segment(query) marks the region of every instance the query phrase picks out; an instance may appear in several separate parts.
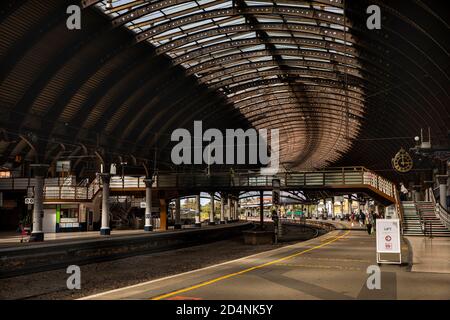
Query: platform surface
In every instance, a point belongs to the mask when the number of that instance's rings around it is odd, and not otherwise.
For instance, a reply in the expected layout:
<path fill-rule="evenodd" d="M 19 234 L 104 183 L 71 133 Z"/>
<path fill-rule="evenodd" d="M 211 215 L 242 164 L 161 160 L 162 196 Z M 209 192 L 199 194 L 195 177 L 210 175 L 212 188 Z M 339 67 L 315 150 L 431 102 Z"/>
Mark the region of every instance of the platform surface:
<path fill-rule="evenodd" d="M 422 236 L 410 236 L 406 237 L 412 249 L 412 267 L 411 271 L 416 272 L 439 273 L 443 273 L 450 274 L 450 238 L 446 237 L 438 238 L 440 237 L 429 238 Z"/>
<path fill-rule="evenodd" d="M 410 272 L 408 265 L 381 265 L 381 290 L 368 290 L 366 283 L 369 275 L 367 271 L 369 266 L 376 266 L 375 243 L 375 235 L 368 235 L 365 231 L 347 230 L 335 230 L 321 237 L 221 264 L 173 276 L 155 280 L 91 296 L 85 299 L 205 299 L 209 300 L 222 299 L 228 300 L 243 299 L 259 300 L 272 299 L 399 299 L 450 299 L 450 275 L 414 272 Z M 403 260 L 408 258 L 408 245 L 402 243 Z"/>

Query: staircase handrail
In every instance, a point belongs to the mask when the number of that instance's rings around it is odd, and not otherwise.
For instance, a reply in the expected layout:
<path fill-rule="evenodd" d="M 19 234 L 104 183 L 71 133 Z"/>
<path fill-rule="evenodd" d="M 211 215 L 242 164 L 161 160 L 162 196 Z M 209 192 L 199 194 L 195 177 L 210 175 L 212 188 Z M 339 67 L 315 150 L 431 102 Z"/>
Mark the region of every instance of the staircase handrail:
<path fill-rule="evenodd" d="M 414 203 L 415 209 L 418 214 L 419 218 L 420 224 L 421 229 L 424 236 L 427 236 L 427 225 L 431 226 L 429 232 L 431 238 L 432 236 L 432 226 L 430 221 L 426 221 L 426 220 L 423 215 L 422 210 L 418 207 L 416 203 Z"/>
<path fill-rule="evenodd" d="M 421 229 L 424 236 L 427 236 L 427 223 L 430 227 L 430 237 L 432 237 L 432 227 L 431 222 L 427 221 L 426 220 L 423 215 L 422 210 L 418 207 L 416 203 L 414 203 L 415 209 L 418 214 L 419 218 L 420 224 Z"/>
<path fill-rule="evenodd" d="M 396 189 L 395 184 L 372 171 L 364 167 L 343 167 L 339 168 L 330 168 L 319 170 L 305 170 L 294 172 L 285 173 L 281 172 L 276 175 L 259 175 L 259 171 L 236 173 L 233 179 L 230 179 L 230 173 L 225 171 L 215 172 L 211 173 L 211 178 L 218 177 L 217 182 L 223 186 L 241 187 L 258 186 L 271 187 L 273 178 L 278 177 L 281 181 L 281 185 L 286 186 L 299 184 L 308 185 L 315 184 L 319 185 L 336 184 L 340 184 L 352 186 L 359 184 L 364 184 L 379 191 L 388 197 L 395 198 L 396 194 Z M 75 183 L 60 183 L 48 189 L 51 196 L 58 197 L 64 196 L 66 200 L 73 196 L 77 200 L 92 200 L 102 185 L 97 176 L 93 181 L 89 182 L 85 180 L 79 184 Z M 154 184 L 156 188 L 160 187 L 160 177 L 167 178 L 164 187 L 180 187 L 180 183 L 194 183 L 195 186 L 203 182 L 208 183 L 213 180 L 204 181 L 204 172 L 187 172 L 177 173 L 160 171 Z M 145 188 L 144 177 L 132 177 L 127 176 L 122 179 L 113 176 L 110 185 L 111 188 Z M 29 186 L 31 180 L 21 181 L 25 178 L 10 178 L 11 180 L 3 182 L 0 186 L 13 188 L 16 183 L 22 185 L 27 182 Z M 402 217 L 401 209 L 397 208 L 397 210 Z"/>
<path fill-rule="evenodd" d="M 394 194 L 396 211 L 399 218 L 400 226 L 400 231 L 402 235 L 404 231 L 404 229 L 403 231 L 404 225 L 404 216 L 403 207 L 401 202 L 399 193 L 398 189 L 394 184 Z"/>
<path fill-rule="evenodd" d="M 450 213 L 444 208 L 442 206 L 439 202 L 436 201 L 436 198 L 432 188 L 429 188 L 429 192 L 431 195 L 431 199 L 433 204 L 435 208 L 435 212 L 443 224 L 450 230 Z"/>

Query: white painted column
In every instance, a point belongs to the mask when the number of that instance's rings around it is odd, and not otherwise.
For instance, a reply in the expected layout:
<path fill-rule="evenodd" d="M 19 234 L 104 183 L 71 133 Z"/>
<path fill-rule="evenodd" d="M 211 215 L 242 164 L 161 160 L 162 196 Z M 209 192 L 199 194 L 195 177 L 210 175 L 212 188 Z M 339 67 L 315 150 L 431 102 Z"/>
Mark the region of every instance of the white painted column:
<path fill-rule="evenodd" d="M 196 207 L 195 224 L 198 227 L 202 226 L 201 225 L 201 216 L 200 218 L 201 210 L 201 205 L 200 198 L 201 200 L 200 194 L 198 195 L 196 195 L 196 203 L 197 209 Z"/>
<path fill-rule="evenodd" d="M 447 197 L 447 175 L 437 175 L 436 177 L 438 181 L 439 185 L 439 201 L 441 206 L 445 209 L 447 209 L 446 199 Z"/>
<path fill-rule="evenodd" d="M 35 164 L 30 166 L 33 168 L 33 174 L 36 180 L 36 184 L 34 188 L 34 195 L 33 216 L 32 231 L 30 239 L 31 242 L 44 241 L 44 233 L 42 228 L 44 212 L 43 210 L 44 190 L 44 180 L 48 169 L 48 165 L 40 164 Z"/>
<path fill-rule="evenodd" d="M 330 209 L 331 217 L 334 221 L 335 218 L 334 205 L 334 197 L 332 197 L 330 201 Z"/>
<path fill-rule="evenodd" d="M 180 201 L 181 201 L 179 197 L 178 196 L 175 200 L 175 223 L 174 228 L 177 229 L 181 229 L 181 206 Z"/>
<path fill-rule="evenodd" d="M 145 220 L 144 231 L 153 231 L 152 220 L 151 207 L 152 209 L 152 189 L 151 191 L 152 183 L 152 179 L 144 179 L 144 181 L 146 188 L 146 194 L 145 201 L 146 205 L 145 210 Z"/>
<path fill-rule="evenodd" d="M 232 218 L 231 217 L 231 197 L 229 194 L 227 197 L 227 222 L 231 222 Z"/>
<path fill-rule="evenodd" d="M 230 220 L 233 222 L 235 220 L 234 213 L 235 208 L 234 205 L 234 200 L 230 195 Z"/>
<path fill-rule="evenodd" d="M 213 192 L 211 192 L 210 195 L 211 198 L 210 203 L 210 210 L 209 221 L 209 225 L 213 225 L 215 224 L 214 219 L 214 213 L 215 209 L 214 204 L 214 197 L 215 193 Z"/>
<path fill-rule="evenodd" d="M 110 181 L 111 175 L 108 173 L 101 173 L 100 175 L 99 173 L 102 183 L 102 208 L 101 225 L 100 234 L 103 235 L 110 235 L 109 215 L 110 211 L 109 203 L 110 185 Z"/>
<path fill-rule="evenodd" d="M 220 220 L 220 224 L 225 224 L 225 194 L 223 193 L 221 193 L 221 205 Z"/>
<path fill-rule="evenodd" d="M 352 200 L 351 195 L 348 195 L 348 215 L 350 216 L 352 213 Z"/>

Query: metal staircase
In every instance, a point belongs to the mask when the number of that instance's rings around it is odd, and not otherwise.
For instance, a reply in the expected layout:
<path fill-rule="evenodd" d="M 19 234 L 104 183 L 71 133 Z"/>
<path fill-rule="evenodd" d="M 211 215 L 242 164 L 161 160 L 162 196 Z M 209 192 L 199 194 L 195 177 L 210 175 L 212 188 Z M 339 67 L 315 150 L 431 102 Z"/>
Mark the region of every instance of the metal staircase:
<path fill-rule="evenodd" d="M 435 205 L 431 202 L 427 202 L 423 201 L 421 202 L 416 202 L 416 206 L 424 224 L 424 230 L 426 234 L 438 237 L 450 237 L 450 230 L 445 226 L 441 220 L 436 214 Z"/>
<path fill-rule="evenodd" d="M 423 232 L 420 219 L 415 203 L 412 201 L 402 201 L 403 213 L 403 234 L 408 236 L 412 235 L 413 236 L 422 236 Z"/>
<path fill-rule="evenodd" d="M 404 235 L 411 236 L 422 236 L 424 235 L 436 237 L 450 237 L 450 231 L 443 223 L 440 218 L 436 215 L 435 206 L 432 202 L 420 201 L 421 202 L 403 201 L 402 203 L 404 214 Z"/>

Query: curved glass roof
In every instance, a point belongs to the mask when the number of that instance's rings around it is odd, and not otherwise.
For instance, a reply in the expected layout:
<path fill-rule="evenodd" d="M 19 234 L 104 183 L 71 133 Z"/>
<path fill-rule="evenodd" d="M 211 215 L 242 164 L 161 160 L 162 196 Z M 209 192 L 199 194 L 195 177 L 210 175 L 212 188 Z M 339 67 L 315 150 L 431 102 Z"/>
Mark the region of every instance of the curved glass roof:
<path fill-rule="evenodd" d="M 363 95 L 366 84 L 351 28 L 351 22 L 345 17 L 343 0 L 302 1 L 298 0 L 194 0 L 135 1 L 127 0 L 112 1 L 112 8 L 103 0 L 95 5 L 109 15 L 114 26 L 125 26 L 134 32 L 136 42 L 146 41 L 155 47 L 157 54 L 170 56 L 174 64 L 184 67 L 187 74 L 197 77 L 198 81 L 223 94 L 250 122 L 255 128 L 280 128 L 281 162 L 287 167 L 303 168 L 322 167 L 339 159 L 351 146 L 351 140 L 359 134 L 365 103 Z"/>

